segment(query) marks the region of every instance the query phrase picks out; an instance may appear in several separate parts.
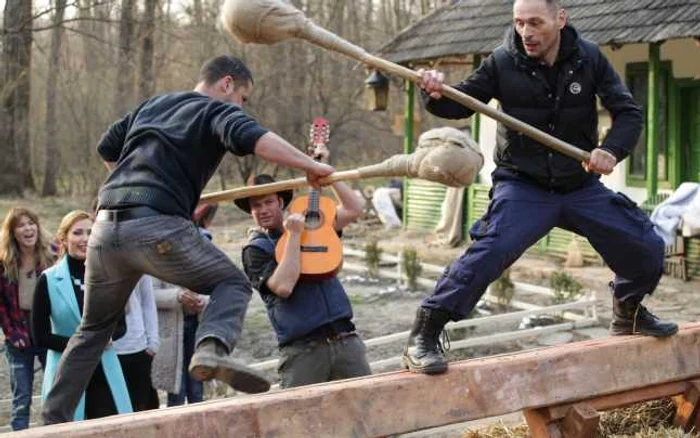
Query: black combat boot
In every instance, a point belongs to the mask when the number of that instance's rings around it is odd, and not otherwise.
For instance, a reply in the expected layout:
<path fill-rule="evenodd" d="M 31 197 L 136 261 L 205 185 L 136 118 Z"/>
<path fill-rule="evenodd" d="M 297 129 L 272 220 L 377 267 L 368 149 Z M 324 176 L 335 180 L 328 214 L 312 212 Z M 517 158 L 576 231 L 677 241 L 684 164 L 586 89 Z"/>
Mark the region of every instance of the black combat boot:
<path fill-rule="evenodd" d="M 445 325 L 450 319 L 449 313 L 443 310 L 430 309 L 419 307 L 402 359 L 404 366 L 412 372 L 428 374 L 437 374 L 444 373 L 447 369 L 448 365 L 444 356 L 444 352 L 440 343 L 439 337 Z"/>
<path fill-rule="evenodd" d="M 629 300 L 622 302 L 613 297 L 613 319 L 610 326 L 610 331 L 611 335 L 628 335 L 635 334 L 658 337 L 666 337 L 676 334 L 678 330 L 678 325 L 670 321 L 663 321 L 659 319 L 645 308 L 640 301 L 634 300 Z"/>

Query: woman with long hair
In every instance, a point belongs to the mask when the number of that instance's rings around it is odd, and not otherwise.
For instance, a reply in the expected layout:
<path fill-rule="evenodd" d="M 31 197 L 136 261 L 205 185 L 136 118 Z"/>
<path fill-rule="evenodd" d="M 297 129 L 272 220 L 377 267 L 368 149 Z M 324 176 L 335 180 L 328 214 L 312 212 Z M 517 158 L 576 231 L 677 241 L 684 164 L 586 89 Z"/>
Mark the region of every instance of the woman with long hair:
<path fill-rule="evenodd" d="M 56 237 L 60 244 L 59 260 L 55 265 L 42 273 L 37 283 L 32 316 L 33 333 L 36 343 L 48 349 L 47 360 L 42 389 L 42 397 L 46 396 L 52 384 L 60 357 L 70 338 L 77 330 L 81 321 L 84 301 L 84 293 L 85 263 L 88 239 L 93 223 L 91 216 L 87 212 L 75 210 L 69 213 L 63 218 L 59 226 Z M 89 382 L 74 416 L 74 420 L 98 418 L 119 413 L 133 412 L 122 370 L 114 349 L 108 346 L 105 351 Z M 123 335 L 124 327 L 120 329 Z"/>
<path fill-rule="evenodd" d="M 46 351 L 32 344 L 30 333 L 30 317 L 36 280 L 42 271 L 52 264 L 53 260 L 38 217 L 33 211 L 23 207 L 15 207 L 8 212 L 0 229 L 0 323 L 6 339 L 6 354 L 10 370 L 10 382 L 12 394 L 12 414 L 10 424 L 13 430 L 26 429 L 29 425 L 35 358 L 39 358 L 40 362 L 44 366 Z"/>

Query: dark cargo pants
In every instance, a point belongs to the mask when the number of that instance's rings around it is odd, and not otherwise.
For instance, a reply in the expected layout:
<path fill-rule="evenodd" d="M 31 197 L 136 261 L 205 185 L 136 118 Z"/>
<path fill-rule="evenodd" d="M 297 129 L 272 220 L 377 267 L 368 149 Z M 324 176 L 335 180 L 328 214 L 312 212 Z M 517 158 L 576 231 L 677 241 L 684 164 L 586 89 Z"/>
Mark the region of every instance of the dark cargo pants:
<path fill-rule="evenodd" d="M 653 292 L 659 281 L 663 271 L 664 245 L 662 240 L 653 230 L 652 224 L 644 213 L 624 194 L 613 192 L 593 177 L 582 189 L 565 194 L 548 191 L 529 182 L 514 178 L 496 182 L 486 215 L 474 223 L 470 232 L 473 241 L 464 254 L 452 263 L 439 280 L 433 294 L 423 301 L 422 307 L 448 310 L 454 320 L 465 318 L 476 305 L 490 283 L 495 280 L 529 248 L 556 226 L 576 233 L 586 238 L 616 275 L 613 285 L 614 296 L 620 300 L 641 300 L 645 295 Z"/>

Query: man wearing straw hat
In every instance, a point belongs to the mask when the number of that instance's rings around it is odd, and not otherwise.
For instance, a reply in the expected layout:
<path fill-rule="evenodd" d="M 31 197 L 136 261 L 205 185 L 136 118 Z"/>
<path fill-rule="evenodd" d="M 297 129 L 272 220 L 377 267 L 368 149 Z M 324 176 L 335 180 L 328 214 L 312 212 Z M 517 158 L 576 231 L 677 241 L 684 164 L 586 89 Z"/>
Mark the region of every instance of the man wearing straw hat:
<path fill-rule="evenodd" d="M 240 336 L 243 320 L 252 291 L 245 275 L 236 268 L 226 255 L 200 234 L 190 220 L 202 191 L 227 151 L 239 156 L 252 154 L 272 162 L 306 171 L 310 184 L 333 172 L 333 168 L 315 161 L 260 125 L 241 109 L 253 89 L 252 74 L 240 60 L 231 56 L 219 56 L 203 64 L 195 91 L 165 94 L 148 99 L 109 128 L 98 145 L 98 151 L 111 172 L 99 193 L 98 212 L 88 245 L 86 269 L 86 294 L 84 314 L 79 329 L 69 342 L 60 362 L 53 385 L 44 403 L 43 418 L 47 424 L 70 421 L 81 397 L 132 291 L 143 273 L 212 297 L 209 306 L 205 309 L 196 337 L 197 348 L 190 365 L 190 373 L 199 380 L 219 379 L 244 392 L 261 392 L 269 389 L 269 382 L 229 356 Z"/>
<path fill-rule="evenodd" d="M 513 7 L 513 25 L 508 29 L 503 45 L 496 49 L 474 73 L 454 88 L 485 103 L 493 98 L 498 99 L 504 112 L 590 153 L 590 159 L 582 167 L 579 161 L 549 150 L 532 139 L 500 124 L 490 205 L 485 215 L 471 229 L 472 245 L 456 260 L 439 280 L 432 296 L 426 298 L 419 309 L 403 359 L 405 366 L 418 373 L 443 373 L 447 366 L 438 337 L 447 321 L 463 319 L 470 313 L 488 286 L 527 249 L 556 226 L 586 237 L 617 276 L 611 284 L 613 299 L 613 318 L 610 330 L 613 335 L 638 334 L 661 337 L 674 335 L 678 329 L 676 324 L 659 320 L 641 304 L 643 298 L 655 290 L 663 271 L 664 245 L 644 213 L 626 195 L 608 190 L 599 180 L 601 174 L 610 174 L 617 163 L 627 157 L 636 144 L 643 126 L 642 112 L 608 61 L 596 45 L 579 37 L 557 0 L 516 0 Z M 440 95 L 444 74 L 434 71 L 420 71 L 427 110 L 440 117 L 455 119 L 470 117 L 473 111 Z M 597 145 L 597 118 L 596 95 L 612 116 L 612 127 L 601 145 Z"/>
<path fill-rule="evenodd" d="M 257 228 L 251 234 L 249 242 L 241 251 L 244 269 L 254 287 L 258 290 L 266 305 L 269 317 L 277 335 L 281 358 L 278 370 L 281 387 L 286 388 L 372 374 L 366 358 L 364 344 L 355 332 L 355 327 L 352 321 L 352 306 L 342 285 L 336 277 L 309 280 L 302 277 L 299 260 L 300 238 L 305 222 L 304 216 L 298 213 L 283 217 L 284 211 L 292 199 L 293 191 L 287 190 L 272 194 L 234 200 L 237 206 L 252 216 Z M 364 210 L 364 200 L 343 183 L 337 182 L 331 186 L 339 202 L 334 228 L 339 234 L 345 226 L 359 217 Z M 278 265 L 275 259 L 275 250 L 278 241 L 285 230 L 290 233 L 285 253 Z M 253 185 L 270 183 L 274 181 L 270 175 L 262 174 L 254 178 Z"/>

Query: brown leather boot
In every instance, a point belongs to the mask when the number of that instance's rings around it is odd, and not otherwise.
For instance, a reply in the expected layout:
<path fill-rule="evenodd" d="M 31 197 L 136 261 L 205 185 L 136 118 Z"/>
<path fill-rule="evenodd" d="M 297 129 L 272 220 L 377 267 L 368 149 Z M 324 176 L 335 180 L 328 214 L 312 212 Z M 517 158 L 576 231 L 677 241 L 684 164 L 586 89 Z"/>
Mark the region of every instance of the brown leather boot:
<path fill-rule="evenodd" d="M 450 320 L 450 316 L 448 312 L 442 310 L 430 309 L 419 307 L 409 339 L 402 358 L 404 366 L 412 372 L 428 374 L 438 374 L 443 373 L 447 370 L 448 365 L 439 337 L 446 323 Z"/>
<path fill-rule="evenodd" d="M 214 338 L 205 338 L 197 347 L 189 365 L 189 371 L 193 378 L 199 381 L 215 379 L 226 383 L 236 390 L 247 393 L 259 393 L 268 391 L 270 387 L 270 382 L 257 372 L 232 358 L 223 344 Z"/>

